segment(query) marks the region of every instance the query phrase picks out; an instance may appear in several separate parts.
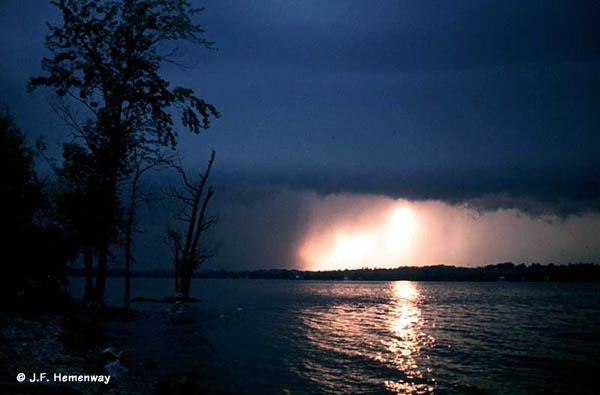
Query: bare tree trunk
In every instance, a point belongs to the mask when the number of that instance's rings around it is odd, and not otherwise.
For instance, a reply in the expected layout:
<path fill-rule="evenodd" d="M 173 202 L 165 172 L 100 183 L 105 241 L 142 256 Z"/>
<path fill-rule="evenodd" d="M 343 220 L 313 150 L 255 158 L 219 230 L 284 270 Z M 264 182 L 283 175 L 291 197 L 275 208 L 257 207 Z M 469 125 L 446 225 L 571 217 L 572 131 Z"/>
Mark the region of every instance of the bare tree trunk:
<path fill-rule="evenodd" d="M 90 301 L 94 299 L 94 285 L 92 280 L 92 276 L 93 256 L 92 249 L 88 242 L 86 242 L 84 248 L 84 265 L 85 269 L 86 281 L 84 292 L 84 301 Z"/>
<path fill-rule="evenodd" d="M 175 266 L 175 270 L 174 283 L 175 293 L 177 294 L 180 292 L 179 283 L 178 267 L 178 263 L 176 263 Z"/>
<path fill-rule="evenodd" d="M 177 250 L 175 252 L 175 292 L 177 293 L 181 292 L 180 276 L 181 266 L 179 258 L 179 251 Z M 177 242 L 175 246 L 177 248 Z"/>
<path fill-rule="evenodd" d="M 182 292 L 183 296 L 185 299 L 189 298 L 190 294 L 191 280 L 191 276 L 188 276 L 187 270 L 187 266 L 182 274 Z"/>
<path fill-rule="evenodd" d="M 130 275 L 131 253 L 131 241 L 130 236 L 126 239 L 125 252 L 125 280 L 124 303 L 124 308 L 129 308 L 130 292 Z"/>
<path fill-rule="evenodd" d="M 194 269 L 200 263 L 201 259 L 197 254 L 197 248 L 200 236 L 209 226 L 206 222 L 206 212 L 208 204 L 215 191 L 209 186 L 206 194 L 204 195 L 204 189 L 214 162 L 215 157 L 215 153 L 213 150 L 205 172 L 201 176 L 199 183 L 193 185 L 189 183 L 184 172 L 180 169 L 182 175 L 190 196 L 185 196 L 181 194 L 175 194 L 175 197 L 187 204 L 191 209 L 191 215 L 185 219 L 188 229 L 185 237 L 185 241 L 180 263 L 181 288 L 184 298 L 189 298 L 191 285 L 191 280 Z M 205 199 L 202 201 L 203 195 Z"/>
<path fill-rule="evenodd" d="M 103 240 L 103 244 L 100 248 L 98 260 L 98 268 L 96 276 L 96 284 L 95 291 L 96 300 L 100 306 L 104 306 L 104 294 L 106 278 L 107 267 L 108 253 L 108 241 Z"/>
<path fill-rule="evenodd" d="M 207 194 L 201 208 L 196 229 L 196 233 L 192 243 L 190 256 L 193 257 L 195 256 L 199 240 L 201 234 L 205 229 L 205 220 L 207 207 L 210 200 L 214 193 L 214 191 L 210 185 Z"/>
<path fill-rule="evenodd" d="M 196 224 L 201 197 L 213 164 L 215 156 L 215 152 L 213 150 L 206 170 L 201 178 L 198 186 L 193 186 L 188 183 L 184 173 L 182 172 L 186 185 L 192 189 L 193 202 L 192 205 L 192 212 L 190 218 L 189 217 L 188 229 L 185 240 L 185 244 L 182 256 L 182 268 L 185 273 L 189 261 L 193 258 L 191 252 L 193 240 L 195 239 L 195 232 L 197 232 Z"/>
<path fill-rule="evenodd" d="M 197 257 L 196 253 L 199 240 L 201 233 L 206 229 L 205 224 L 206 210 L 209 202 L 214 193 L 212 187 L 209 187 L 200 211 L 198 218 L 194 236 L 184 270 L 184 281 L 185 287 L 183 291 L 185 298 L 188 298 L 190 290 L 192 277 L 195 266 L 200 263 L 196 261 Z M 208 176 L 209 168 L 207 171 L 206 176 Z"/>
<path fill-rule="evenodd" d="M 100 236 L 100 243 L 98 263 L 98 268 L 96 278 L 96 293 L 97 301 L 100 306 L 104 306 L 104 293 L 105 289 L 109 247 L 111 240 L 113 230 L 116 207 L 116 189 L 117 173 L 118 169 L 115 168 L 114 172 L 111 176 L 106 188 L 106 191 L 103 195 L 105 200 L 103 208 L 103 213 L 104 215 L 102 227 L 102 232 Z"/>
<path fill-rule="evenodd" d="M 96 292 L 97 300 L 100 306 L 104 306 L 104 295 L 108 260 L 109 246 L 111 241 L 117 206 L 117 184 L 121 163 L 122 142 L 121 127 L 119 119 L 120 112 L 112 110 L 111 113 L 113 119 L 107 118 L 107 122 L 106 127 L 112 131 L 107 147 L 108 151 L 104 153 L 106 155 L 100 158 L 106 168 L 104 169 L 106 178 L 102 178 L 102 193 L 103 197 L 102 208 L 103 217 L 102 230 L 100 237 L 100 253 L 98 261 L 98 268 L 96 282 Z M 122 102 L 115 100 L 117 104 L 113 108 L 120 109 Z"/>
<path fill-rule="evenodd" d="M 191 282 L 194 268 L 194 267 L 191 263 L 187 265 L 187 267 L 183 270 L 182 277 L 182 293 L 184 298 L 187 299 L 190 297 Z"/>
<path fill-rule="evenodd" d="M 135 210 L 137 186 L 140 175 L 140 168 L 137 166 L 132 186 L 130 198 L 130 206 L 128 212 L 127 222 L 125 232 L 125 282 L 124 305 L 125 308 L 129 308 L 130 294 L 130 269 L 132 258 L 131 250 L 133 229 L 135 214 Z"/>
<path fill-rule="evenodd" d="M 129 205 L 127 213 L 127 221 L 125 225 L 125 284 L 124 307 L 129 309 L 130 295 L 131 262 L 133 262 L 132 249 L 136 210 L 136 204 L 142 199 L 150 200 L 150 193 L 145 193 L 138 189 L 140 180 L 144 173 L 153 168 L 171 163 L 171 157 L 162 155 L 157 151 L 150 152 L 146 151 L 139 152 L 135 146 L 133 152 L 134 169 L 133 178 L 131 181 L 131 189 L 129 197 Z"/>
<path fill-rule="evenodd" d="M 173 229 L 169 228 L 167 231 L 168 243 L 174 255 L 174 284 L 175 294 L 181 293 L 181 250 L 181 236 L 178 232 Z"/>

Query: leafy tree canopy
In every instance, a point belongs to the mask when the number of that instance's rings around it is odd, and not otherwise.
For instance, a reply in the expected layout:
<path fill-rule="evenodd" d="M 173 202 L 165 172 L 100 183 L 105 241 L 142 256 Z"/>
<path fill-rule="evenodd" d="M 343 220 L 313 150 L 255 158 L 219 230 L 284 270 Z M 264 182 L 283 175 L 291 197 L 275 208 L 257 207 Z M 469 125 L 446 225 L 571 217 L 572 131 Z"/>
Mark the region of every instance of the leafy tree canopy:
<path fill-rule="evenodd" d="M 41 187 L 36 175 L 33 161 L 34 151 L 26 145 L 24 136 L 14 122 L 12 117 L 6 109 L 0 109 L 0 158 L 4 172 L 2 179 L 3 188 L 5 195 L 3 222 L 9 229 L 10 234 L 24 231 L 32 223 L 41 199 Z"/>
<path fill-rule="evenodd" d="M 59 96 L 66 96 L 78 101 L 96 116 L 95 133 L 90 133 L 94 128 L 82 128 L 80 135 L 85 138 L 89 149 L 96 150 L 111 133 L 121 133 L 122 157 L 127 155 L 130 146 L 175 146 L 177 135 L 169 108 L 176 105 L 181 111 L 182 124 L 194 133 L 198 133 L 209 126 L 210 117 L 220 115 L 214 106 L 197 97 L 191 89 L 178 86 L 171 88 L 170 83 L 159 74 L 162 63 L 170 58 L 170 54 L 161 54 L 160 50 L 179 41 L 190 41 L 212 49 L 212 43 L 202 38 L 203 27 L 192 22 L 192 17 L 202 10 L 183 0 L 97 0 L 62 0 L 53 2 L 63 14 L 63 26 L 49 25 L 50 33 L 46 38 L 46 46 L 54 56 L 42 59 L 42 68 L 48 75 L 31 79 L 29 87 L 45 86 L 53 88 Z"/>

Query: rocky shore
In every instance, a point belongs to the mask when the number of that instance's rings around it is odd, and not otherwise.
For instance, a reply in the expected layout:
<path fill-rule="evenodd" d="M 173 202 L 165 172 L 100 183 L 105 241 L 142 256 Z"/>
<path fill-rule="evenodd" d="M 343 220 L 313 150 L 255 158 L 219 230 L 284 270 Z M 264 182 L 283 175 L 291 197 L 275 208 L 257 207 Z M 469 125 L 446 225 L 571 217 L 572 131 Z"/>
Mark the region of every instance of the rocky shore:
<path fill-rule="evenodd" d="M 143 313 L 115 308 L 95 309 L 73 303 L 66 311 L 51 313 L 19 314 L 0 313 L 0 394 L 172 394 L 176 393 L 195 394 L 224 394 L 237 392 L 224 383 L 219 384 L 213 374 L 201 368 L 182 365 L 176 368 L 163 366 L 152 357 L 139 352 L 149 342 L 159 340 L 155 335 L 148 335 L 147 330 L 137 330 L 141 327 L 158 326 Z M 187 334 L 192 318 L 185 314 L 161 314 L 158 319 L 171 323 Z M 62 382 L 54 380 L 54 373 L 73 376 L 97 375 L 110 376 L 108 383 L 79 380 Z M 46 373 L 44 380 L 30 383 L 30 379 L 40 377 L 40 373 Z M 22 383 L 17 380 L 18 373 L 24 373 L 26 378 Z M 179 301 L 178 305 L 185 311 L 185 304 Z M 174 303 L 169 300 L 165 302 L 161 299 L 161 303 Z"/>
<path fill-rule="evenodd" d="M 19 394 L 83 394 L 152 393 L 158 382 L 152 378 L 131 374 L 132 367 L 139 362 L 111 346 L 111 339 L 105 336 L 102 324 L 108 320 L 120 320 L 135 319 L 135 313 L 113 310 L 99 311 L 88 311 L 81 308 L 67 313 L 49 313 L 24 316 L 0 313 L 0 393 Z M 91 382 L 83 376 L 110 376 L 108 383 L 100 382 Z M 76 376 L 68 381 L 55 380 L 54 374 Z M 17 378 L 18 373 L 24 373 L 25 379 L 20 383 Z M 39 380 L 41 373 L 45 373 L 45 379 Z M 31 383 L 31 379 L 38 380 Z"/>

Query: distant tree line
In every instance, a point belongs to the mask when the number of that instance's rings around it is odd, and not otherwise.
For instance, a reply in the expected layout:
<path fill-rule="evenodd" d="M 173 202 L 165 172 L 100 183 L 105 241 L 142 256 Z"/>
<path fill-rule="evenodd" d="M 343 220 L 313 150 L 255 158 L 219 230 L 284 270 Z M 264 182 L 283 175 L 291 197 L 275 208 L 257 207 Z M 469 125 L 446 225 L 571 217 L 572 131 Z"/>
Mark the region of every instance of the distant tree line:
<path fill-rule="evenodd" d="M 537 263 L 516 265 L 510 262 L 471 268 L 441 265 L 418 267 L 401 267 L 388 269 L 370 268 L 351 270 L 319 271 L 308 271 L 281 269 L 242 271 L 208 270 L 194 273 L 193 277 L 209 279 L 283 279 L 288 280 L 369 281 L 516 281 L 540 282 L 545 281 L 600 282 L 600 265 L 592 263 L 570 263 L 566 265 L 547 264 L 545 265 Z M 146 271 L 131 273 L 135 277 L 171 278 L 173 274 L 167 271 Z M 109 276 L 120 277 L 124 275 L 124 271 L 116 268 L 109 271 Z M 82 270 L 73 270 L 70 275 L 80 276 L 84 274 Z"/>
<path fill-rule="evenodd" d="M 386 269 L 373 269 L 367 268 L 352 270 L 318 271 L 274 270 L 266 270 L 239 272 L 207 271 L 197 273 L 197 277 L 204 278 L 242 278 L 322 280 L 329 280 L 342 281 L 346 280 L 361 281 L 493 281 L 559 281 L 596 282 L 600 281 L 600 265 L 589 263 L 582 263 L 563 265 L 548 264 L 544 265 L 537 263 L 516 265 L 510 262 L 471 268 L 441 265 L 417 267 L 411 266 Z"/>

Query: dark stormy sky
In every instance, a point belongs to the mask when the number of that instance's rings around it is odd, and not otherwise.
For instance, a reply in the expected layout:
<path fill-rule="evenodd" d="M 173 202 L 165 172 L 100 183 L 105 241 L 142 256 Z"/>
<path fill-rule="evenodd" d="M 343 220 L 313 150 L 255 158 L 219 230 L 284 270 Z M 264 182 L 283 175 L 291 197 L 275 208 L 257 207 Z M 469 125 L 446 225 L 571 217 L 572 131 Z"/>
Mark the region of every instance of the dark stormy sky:
<path fill-rule="evenodd" d="M 444 263 L 474 265 L 496 260 L 600 260 L 600 156 L 600 39 L 600 3 L 596 1 L 241 1 L 199 1 L 206 10 L 198 17 L 219 51 L 185 46 L 184 68 L 165 66 L 164 73 L 175 84 L 188 85 L 223 113 L 204 136 L 180 136 L 188 167 L 204 166 L 210 148 L 218 150 L 215 181 L 221 193 L 215 207 L 222 221 L 216 233 L 222 251 L 214 267 L 314 267 L 309 258 L 298 258 L 308 242 L 327 250 L 327 235 L 341 232 L 356 237 L 356 227 L 400 202 L 413 210 L 417 224 L 428 223 L 427 231 L 421 226 L 422 238 L 403 259 L 368 255 L 372 261 L 348 262 L 346 266 Z M 33 138 L 45 133 L 52 153 L 68 135 L 46 103 L 47 91 L 25 92 L 28 78 L 40 72 L 46 21 L 59 21 L 56 11 L 44 2 L 7 0 L 0 4 L 0 102 L 8 104 L 20 126 Z M 166 254 L 143 247 L 156 244 L 148 234 L 137 243 L 145 264 L 158 267 Z M 460 248 L 445 239 L 444 223 L 462 240 Z M 344 223 L 345 229 L 323 230 L 323 217 L 329 224 Z M 467 210 L 473 224 L 454 218 L 459 210 Z M 435 257 L 423 253 L 434 243 L 440 251 Z M 497 244 L 507 234 L 520 234 L 513 241 Z M 164 220 L 142 219 L 158 229 Z"/>

